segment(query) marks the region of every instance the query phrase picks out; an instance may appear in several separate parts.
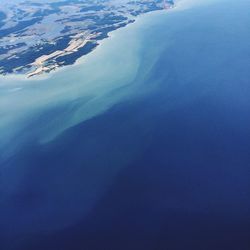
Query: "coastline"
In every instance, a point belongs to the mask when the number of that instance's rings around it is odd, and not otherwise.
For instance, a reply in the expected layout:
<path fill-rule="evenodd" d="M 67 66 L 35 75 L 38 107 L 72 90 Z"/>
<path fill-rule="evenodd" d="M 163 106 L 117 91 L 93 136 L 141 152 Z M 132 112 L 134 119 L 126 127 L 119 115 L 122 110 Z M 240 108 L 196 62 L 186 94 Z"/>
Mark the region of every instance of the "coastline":
<path fill-rule="evenodd" d="M 126 29 L 136 23 L 142 18 L 146 15 L 150 15 L 168 12 L 172 9 L 175 9 L 179 1 L 175 1 L 173 5 L 171 5 L 166 8 L 158 10 L 153 10 L 148 12 L 142 13 L 135 17 L 134 21 L 129 22 L 125 25 L 120 26 L 108 32 L 106 37 L 101 38 L 96 40 L 92 45 L 94 45 L 78 57 L 71 63 L 59 66 L 57 65 L 52 65 L 51 69 L 46 67 L 42 66 L 31 72 L 25 73 L 16 73 L 4 74 L 0 75 L 0 85 L 2 80 L 10 80 L 17 79 L 21 81 L 33 81 L 33 80 L 37 81 L 44 80 L 49 78 L 56 73 L 71 67 L 81 64 L 85 62 L 89 55 L 93 54 L 100 46 L 108 40 L 112 39 L 113 36 L 120 30 Z M 73 40 L 69 45 L 64 51 L 57 51 L 51 54 L 60 54 L 64 52 L 71 53 L 72 51 L 79 52 L 79 50 L 84 48 L 92 38 L 91 34 L 89 39 L 81 41 L 81 43 L 77 45 L 78 41 Z M 35 62 L 32 63 L 32 65 L 36 65 L 34 64 L 40 65 L 43 60 L 52 56 L 50 55 L 44 55 L 41 57 L 37 58 Z M 67 51 L 68 47 L 71 49 Z M 74 46 L 75 42 L 77 46 Z"/>

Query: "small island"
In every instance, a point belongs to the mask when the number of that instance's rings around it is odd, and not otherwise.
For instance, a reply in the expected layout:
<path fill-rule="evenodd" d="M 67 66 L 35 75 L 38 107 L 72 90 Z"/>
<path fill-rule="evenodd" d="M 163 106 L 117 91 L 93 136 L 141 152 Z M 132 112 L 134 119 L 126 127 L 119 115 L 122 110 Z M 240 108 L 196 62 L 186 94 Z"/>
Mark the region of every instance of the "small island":
<path fill-rule="evenodd" d="M 87 54 L 98 46 L 98 41 L 108 37 L 109 32 L 125 26 L 135 21 L 136 16 L 145 13 L 157 10 L 168 9 L 174 6 L 174 0 L 143 0 L 137 1 L 123 0 L 49 0 L 45 2 L 41 0 L 20 0 L 14 3 L 11 1 L 3 0 L 3 4 L 0 10 L 0 74 L 4 75 L 9 74 L 24 74 L 30 77 L 54 70 L 62 66 L 74 64 L 77 59 Z"/>

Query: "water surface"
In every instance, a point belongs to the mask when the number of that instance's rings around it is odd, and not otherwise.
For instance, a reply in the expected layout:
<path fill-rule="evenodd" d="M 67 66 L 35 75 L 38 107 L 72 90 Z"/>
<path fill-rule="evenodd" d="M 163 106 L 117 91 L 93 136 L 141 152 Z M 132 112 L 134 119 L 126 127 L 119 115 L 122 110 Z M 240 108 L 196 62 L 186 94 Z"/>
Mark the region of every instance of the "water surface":
<path fill-rule="evenodd" d="M 1 163 L 0 176 L 1 207 L 0 205 L 2 249 L 28 250 L 101 249 L 144 249 L 181 249 L 225 249 L 242 250 L 249 249 L 250 223 L 250 181 L 250 95 L 249 73 L 250 57 L 250 31 L 249 1 L 186 1 L 174 10 L 146 15 L 138 19 L 136 23 L 117 31 L 80 64 L 60 71 L 45 79 L 24 81 L 1 77 L 0 98 Z"/>

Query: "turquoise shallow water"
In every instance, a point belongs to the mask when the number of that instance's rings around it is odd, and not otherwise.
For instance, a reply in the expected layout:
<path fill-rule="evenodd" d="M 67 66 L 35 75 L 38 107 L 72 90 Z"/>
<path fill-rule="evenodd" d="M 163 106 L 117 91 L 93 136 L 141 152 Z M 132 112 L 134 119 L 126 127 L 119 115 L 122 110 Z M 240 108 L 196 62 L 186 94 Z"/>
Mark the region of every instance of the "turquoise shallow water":
<path fill-rule="evenodd" d="M 46 79 L 24 81 L 0 78 L 1 143 L 0 196 L 1 232 L 0 236 L 3 249 L 51 249 L 55 250 L 74 249 L 145 249 L 225 249 L 242 250 L 249 249 L 250 219 L 249 207 L 250 181 L 250 123 L 249 110 L 250 21 L 248 1 L 183 1 L 175 10 L 150 14 L 139 18 L 135 24 L 117 31 L 80 64 L 58 72 Z"/>

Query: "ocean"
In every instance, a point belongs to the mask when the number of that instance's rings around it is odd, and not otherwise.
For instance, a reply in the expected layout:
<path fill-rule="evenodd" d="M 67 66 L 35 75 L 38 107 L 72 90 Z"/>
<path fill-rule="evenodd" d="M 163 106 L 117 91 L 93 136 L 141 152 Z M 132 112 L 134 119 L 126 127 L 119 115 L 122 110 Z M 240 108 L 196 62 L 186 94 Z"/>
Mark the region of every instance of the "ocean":
<path fill-rule="evenodd" d="M 155 12 L 140 16 L 136 22 L 111 33 L 111 37 L 105 40 L 90 54 L 82 58 L 76 65 L 67 67 L 45 76 L 27 79 L 19 76 L 0 77 L 0 249 L 5 250 L 141 250 L 181 250 L 185 249 L 200 250 L 250 250 L 250 97 L 250 17 L 249 12 L 250 2 L 246 0 L 231 1 L 221 0 L 182 0 L 172 10 Z"/>

